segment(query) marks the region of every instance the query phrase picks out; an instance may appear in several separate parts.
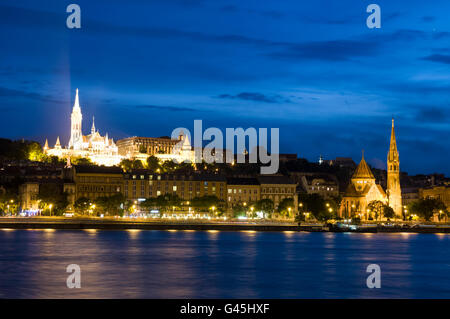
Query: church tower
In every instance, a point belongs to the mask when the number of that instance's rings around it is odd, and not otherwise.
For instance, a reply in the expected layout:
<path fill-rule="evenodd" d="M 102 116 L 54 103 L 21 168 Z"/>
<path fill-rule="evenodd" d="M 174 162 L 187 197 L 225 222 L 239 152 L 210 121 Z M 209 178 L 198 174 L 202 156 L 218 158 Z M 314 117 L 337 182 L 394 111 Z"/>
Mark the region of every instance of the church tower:
<path fill-rule="evenodd" d="M 394 126 L 394 119 L 392 119 L 392 126 L 391 133 L 390 146 L 387 158 L 387 193 L 389 205 L 394 211 L 397 216 L 402 216 L 402 200 L 400 184 L 399 155 L 397 148 Z"/>
<path fill-rule="evenodd" d="M 78 89 L 77 87 L 76 92 L 75 100 L 71 116 L 71 135 L 69 143 L 69 148 L 74 148 L 72 149 L 78 150 L 82 148 L 82 116 L 81 109 L 79 103 Z"/>

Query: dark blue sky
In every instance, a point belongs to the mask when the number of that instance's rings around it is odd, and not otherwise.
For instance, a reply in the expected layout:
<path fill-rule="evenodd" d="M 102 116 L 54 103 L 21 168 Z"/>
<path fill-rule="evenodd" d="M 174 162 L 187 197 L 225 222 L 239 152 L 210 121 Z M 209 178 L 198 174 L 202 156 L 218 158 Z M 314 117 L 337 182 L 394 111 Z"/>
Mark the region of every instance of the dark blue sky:
<path fill-rule="evenodd" d="M 122 1 L 100 0 L 10 1 L 0 0 L 0 136 L 11 138 L 31 138 L 43 142 L 47 136 L 52 145 L 59 134 L 64 145 L 68 142 L 70 113 L 76 87 L 80 88 L 80 101 L 84 117 L 84 132 L 88 132 L 94 114 L 97 128 L 115 139 L 136 135 L 147 136 L 169 135 L 174 128 L 181 126 L 191 128 L 195 119 L 203 119 L 205 127 L 280 127 L 281 152 L 296 153 L 316 162 L 321 153 L 325 158 L 350 155 L 358 162 L 363 148 L 370 164 L 383 169 L 388 149 L 391 117 L 395 116 L 401 168 L 411 174 L 439 172 L 450 174 L 449 114 L 450 74 L 450 4 L 448 0 L 437 1 L 323 0 L 310 1 L 290 0 L 279 1 L 134 0 Z M 65 8 L 70 3 L 80 4 L 82 12 L 81 30 L 67 29 Z M 382 29 L 368 29 L 365 23 L 367 17 L 366 8 L 369 3 L 378 3 L 382 11 Z"/>

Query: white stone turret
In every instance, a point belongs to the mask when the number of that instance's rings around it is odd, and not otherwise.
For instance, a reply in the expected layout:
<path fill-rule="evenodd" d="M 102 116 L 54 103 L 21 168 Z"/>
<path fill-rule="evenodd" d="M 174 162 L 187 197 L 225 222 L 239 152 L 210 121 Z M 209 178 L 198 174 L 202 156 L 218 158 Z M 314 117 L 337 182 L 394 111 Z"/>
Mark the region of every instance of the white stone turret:
<path fill-rule="evenodd" d="M 76 92 L 75 100 L 71 116 L 71 135 L 69 143 L 68 147 L 73 149 L 78 150 L 82 149 L 82 115 L 79 100 L 78 88 L 77 87 Z"/>

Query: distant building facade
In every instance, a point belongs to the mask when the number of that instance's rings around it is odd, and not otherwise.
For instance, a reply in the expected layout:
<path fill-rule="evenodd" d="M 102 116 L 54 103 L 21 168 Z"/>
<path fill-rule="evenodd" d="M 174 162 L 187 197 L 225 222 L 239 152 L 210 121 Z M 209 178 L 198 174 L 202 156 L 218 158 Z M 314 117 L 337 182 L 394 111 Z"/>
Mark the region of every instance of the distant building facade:
<path fill-rule="evenodd" d="M 245 206 L 257 202 L 261 197 L 261 188 L 260 183 L 257 178 L 227 178 L 227 203 L 230 208 L 234 206 L 239 205 Z"/>
<path fill-rule="evenodd" d="M 220 200 L 226 201 L 226 177 L 215 174 L 192 174 L 188 175 L 172 174 L 157 174 L 143 170 L 138 171 L 130 172 L 124 174 L 124 194 L 127 199 L 132 200 L 141 200 L 147 198 L 154 198 L 159 196 L 168 194 L 177 196 L 182 200 L 189 201 L 196 197 L 211 196 L 215 196 Z"/>
<path fill-rule="evenodd" d="M 339 196 L 339 185 L 337 180 L 335 176 L 330 174 L 310 173 L 296 172 L 290 173 L 290 178 L 298 184 L 299 189 L 299 193 L 313 194 L 317 194 L 321 195 L 324 199 L 331 199 Z"/>
<path fill-rule="evenodd" d="M 123 139 L 117 141 L 118 153 L 123 156 L 128 157 L 132 157 L 142 153 L 148 154 L 149 156 L 159 154 L 171 154 L 176 144 L 180 142 L 180 139 L 175 140 L 168 137 L 162 137 L 158 138 L 150 137 L 131 137 Z"/>
<path fill-rule="evenodd" d="M 107 197 L 123 193 L 123 173 L 121 168 L 115 167 L 73 166 L 72 171 L 75 188 L 76 200 L 83 198 L 87 198 L 91 200 L 94 200 L 99 197 Z"/>
<path fill-rule="evenodd" d="M 260 195 L 261 193 L 261 199 L 268 199 L 272 200 L 274 204 L 274 208 L 277 209 L 281 201 L 288 198 L 292 198 L 294 202 L 294 206 L 293 209 L 294 213 L 298 213 L 298 198 L 296 194 L 296 190 L 297 184 L 288 177 L 281 175 L 261 175 L 257 177 L 261 188 Z"/>
<path fill-rule="evenodd" d="M 436 186 L 427 188 L 423 188 L 419 189 L 419 197 L 422 198 L 432 198 L 441 200 L 444 203 L 448 210 L 450 210 L 450 185 L 442 185 L 440 186 Z"/>

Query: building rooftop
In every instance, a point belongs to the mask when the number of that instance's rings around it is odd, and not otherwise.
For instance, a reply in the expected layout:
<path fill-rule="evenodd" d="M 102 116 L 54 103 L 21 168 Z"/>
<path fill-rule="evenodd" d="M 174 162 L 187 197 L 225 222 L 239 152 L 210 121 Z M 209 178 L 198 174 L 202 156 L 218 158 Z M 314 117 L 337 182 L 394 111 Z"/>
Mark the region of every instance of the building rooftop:
<path fill-rule="evenodd" d="M 260 185 L 260 182 L 255 178 L 227 178 L 227 184 L 230 185 Z"/>
<path fill-rule="evenodd" d="M 262 184 L 297 184 L 288 177 L 283 175 L 261 175 L 257 178 L 261 185 Z"/>
<path fill-rule="evenodd" d="M 112 166 L 113 167 L 99 166 L 78 165 L 72 167 L 76 168 L 75 169 L 75 172 L 78 173 L 100 174 L 121 174 L 124 172 L 123 171 L 120 167 L 116 167 Z"/>

